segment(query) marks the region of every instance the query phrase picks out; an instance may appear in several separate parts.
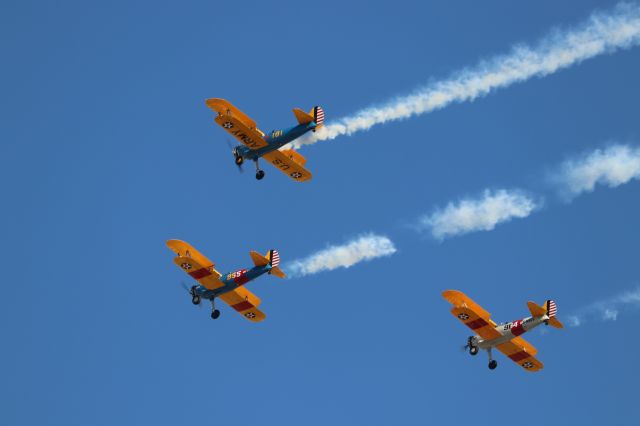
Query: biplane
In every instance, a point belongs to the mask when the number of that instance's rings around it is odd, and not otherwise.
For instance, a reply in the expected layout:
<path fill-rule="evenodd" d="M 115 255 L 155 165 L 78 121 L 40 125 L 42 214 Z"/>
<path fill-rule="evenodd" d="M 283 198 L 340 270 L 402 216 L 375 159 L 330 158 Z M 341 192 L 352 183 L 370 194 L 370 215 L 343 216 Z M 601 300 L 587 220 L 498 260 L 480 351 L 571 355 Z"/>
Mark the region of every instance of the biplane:
<path fill-rule="evenodd" d="M 245 284 L 266 273 L 281 278 L 286 276 L 278 266 L 280 261 L 279 255 L 276 250 L 269 250 L 265 256 L 253 251 L 249 252 L 255 266 L 250 269 L 242 269 L 224 274 L 219 273 L 212 262 L 189 244 L 179 240 L 169 240 L 166 245 L 178 255 L 174 258 L 174 263 L 198 283 L 186 289 L 191 296 L 193 305 L 199 305 L 203 299 L 210 301 L 212 309 L 211 316 L 214 320 L 220 316 L 220 312 L 215 306 L 215 300 L 219 298 L 251 322 L 259 322 L 265 319 L 266 315 L 257 308 L 262 303 L 259 298 L 244 287 Z"/>
<path fill-rule="evenodd" d="M 524 333 L 542 324 L 549 325 L 556 328 L 563 328 L 562 323 L 556 318 L 557 308 L 556 303 L 552 300 L 547 300 L 542 307 L 531 301 L 527 303 L 531 316 L 523 319 L 501 324 L 497 324 L 491 320 L 490 314 L 462 292 L 454 290 L 447 290 L 442 293 L 444 298 L 453 305 L 451 313 L 472 330 L 475 334 L 467 339 L 466 347 L 471 355 L 477 355 L 480 349 L 486 350 L 489 358 L 488 368 L 494 370 L 497 366 L 497 361 L 492 358 L 492 349 L 495 348 L 528 371 L 534 372 L 542 369 L 543 365 L 535 356 L 537 352 L 536 348 L 520 336 Z"/>
<path fill-rule="evenodd" d="M 299 108 L 292 109 L 299 125 L 281 130 L 274 130 L 267 134 L 258 129 L 255 122 L 229 102 L 223 99 L 212 98 L 206 100 L 206 105 L 218 114 L 213 120 L 242 144 L 232 148 L 232 153 L 235 158 L 235 163 L 239 168 L 247 160 L 254 161 L 256 168 L 256 179 L 261 180 L 266 173 L 259 167 L 259 159 L 263 158 L 292 179 L 301 182 L 311 179 L 311 173 L 303 167 L 307 160 L 293 149 L 280 150 L 280 148 L 296 139 L 309 131 L 315 131 L 323 125 L 324 119 L 324 110 L 316 105 L 308 114 Z"/>

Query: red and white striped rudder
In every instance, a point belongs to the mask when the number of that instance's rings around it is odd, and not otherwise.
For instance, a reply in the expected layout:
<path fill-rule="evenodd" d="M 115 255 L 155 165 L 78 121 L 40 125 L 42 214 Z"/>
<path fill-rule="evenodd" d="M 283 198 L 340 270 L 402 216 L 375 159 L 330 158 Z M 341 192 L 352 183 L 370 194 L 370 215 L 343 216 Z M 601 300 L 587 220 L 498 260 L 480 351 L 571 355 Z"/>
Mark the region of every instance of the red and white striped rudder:
<path fill-rule="evenodd" d="M 272 267 L 276 267 L 278 266 L 280 262 L 280 258 L 279 254 L 277 250 L 270 250 L 269 257 L 270 263 Z"/>
<path fill-rule="evenodd" d="M 546 304 L 547 310 L 547 314 L 551 319 L 551 317 L 555 317 L 557 313 L 557 306 L 554 300 L 547 300 Z"/>
<path fill-rule="evenodd" d="M 314 121 L 318 127 L 322 126 L 324 122 L 324 112 L 321 106 L 315 106 L 313 110 L 313 113 Z"/>

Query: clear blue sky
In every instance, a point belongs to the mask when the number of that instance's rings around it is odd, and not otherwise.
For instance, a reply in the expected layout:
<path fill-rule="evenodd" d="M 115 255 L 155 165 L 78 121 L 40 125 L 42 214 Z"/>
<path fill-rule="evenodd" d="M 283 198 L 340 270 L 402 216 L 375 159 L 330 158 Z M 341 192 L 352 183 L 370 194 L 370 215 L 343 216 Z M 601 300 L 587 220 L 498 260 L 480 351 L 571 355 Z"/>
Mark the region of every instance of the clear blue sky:
<path fill-rule="evenodd" d="M 628 424 L 636 415 L 640 313 L 627 311 L 617 321 L 529 334 L 546 368 L 539 374 L 526 374 L 500 354 L 498 370 L 488 371 L 484 354 L 472 358 L 459 350 L 470 333 L 450 315 L 440 292 L 448 288 L 464 290 L 502 322 L 526 315 L 526 300 L 556 299 L 560 318 L 585 305 L 639 285 L 640 184 L 633 182 L 616 189 L 600 189 L 567 205 L 554 198 L 544 182 L 545 171 L 568 157 L 616 141 L 639 144 L 640 48 L 604 55 L 548 77 L 518 84 L 479 100 L 303 149 L 314 180 L 298 185 L 270 167 L 261 183 L 249 172 L 237 173 L 222 130 L 216 126 L 203 99 L 217 96 L 234 102 L 266 131 L 296 122 L 290 108 L 323 105 L 328 121 L 405 93 L 521 43 L 534 43 L 555 27 L 579 24 L 596 8 L 613 8 L 614 1 L 443 1 L 438 4 L 402 0 L 390 2 L 166 2 L 4 1 L 0 7 L 0 169 L 3 273 L 0 312 L 3 342 L 0 354 L 0 424 L 7 425 L 221 424 L 305 425 L 474 424 Z M 248 287 L 262 298 L 267 321 L 252 325 L 227 308 L 215 323 L 206 308 L 196 309 L 178 283 L 185 278 L 174 266 L 164 240 L 175 237 L 192 243 L 226 271 L 250 265 L 249 250 L 278 249 L 284 262 L 369 231 L 389 236 L 399 249 L 395 256 L 290 281 L 265 276 Z M 498 187 L 521 187 L 547 196 L 544 210 L 496 228 L 439 242 L 411 230 L 406 224 L 453 199 Z"/>

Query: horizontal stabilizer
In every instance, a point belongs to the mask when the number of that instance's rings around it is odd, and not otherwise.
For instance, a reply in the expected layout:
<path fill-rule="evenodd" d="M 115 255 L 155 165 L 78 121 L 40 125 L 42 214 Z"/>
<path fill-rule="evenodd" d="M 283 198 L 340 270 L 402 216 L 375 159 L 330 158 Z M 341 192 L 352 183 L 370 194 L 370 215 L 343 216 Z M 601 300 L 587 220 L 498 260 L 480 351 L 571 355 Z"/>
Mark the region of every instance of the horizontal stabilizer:
<path fill-rule="evenodd" d="M 269 259 L 259 253 L 255 251 L 251 251 L 250 254 L 255 266 L 261 267 L 269 264 Z"/>
<path fill-rule="evenodd" d="M 551 317 L 548 322 L 549 325 L 555 328 L 562 329 L 560 328 L 564 328 L 563 324 L 555 317 Z"/>
<path fill-rule="evenodd" d="M 314 121 L 314 116 L 298 108 L 294 108 L 293 111 L 299 123 L 300 124 L 304 125 Z"/>
<path fill-rule="evenodd" d="M 270 274 L 280 278 L 286 278 L 286 275 L 278 266 L 274 267 L 270 270 Z"/>
<path fill-rule="evenodd" d="M 536 304 L 535 302 L 530 301 L 526 303 L 528 307 L 532 316 L 536 317 L 540 317 L 546 315 L 548 311 L 544 308 Z"/>

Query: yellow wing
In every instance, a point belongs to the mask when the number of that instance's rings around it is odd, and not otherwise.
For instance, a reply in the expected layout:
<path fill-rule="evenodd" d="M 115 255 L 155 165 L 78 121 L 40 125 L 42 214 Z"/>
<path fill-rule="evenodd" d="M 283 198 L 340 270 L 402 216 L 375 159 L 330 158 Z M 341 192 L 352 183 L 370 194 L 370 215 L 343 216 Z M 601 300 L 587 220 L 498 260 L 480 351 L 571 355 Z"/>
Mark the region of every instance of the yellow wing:
<path fill-rule="evenodd" d="M 260 149 L 269 145 L 263 138 L 265 134 L 258 129 L 255 122 L 226 100 L 213 98 L 206 100 L 206 105 L 218 113 L 215 122 L 244 145 L 253 150 Z"/>
<path fill-rule="evenodd" d="M 251 322 L 260 322 L 267 318 L 265 314 L 257 308 L 261 302 L 260 298 L 252 293 L 244 287 L 239 287 L 230 292 L 222 294 L 219 298 L 221 299 Z"/>
<path fill-rule="evenodd" d="M 528 371 L 535 372 L 540 370 L 544 367 L 542 363 L 534 357 L 537 351 L 534 347 L 523 339 L 517 337 L 511 341 L 500 344 L 496 346 L 497 349 L 512 360 Z M 522 345 L 523 341 L 529 347 Z M 529 352 L 531 347 L 534 352 Z"/>
<path fill-rule="evenodd" d="M 488 340 L 501 337 L 501 334 L 495 329 L 496 325 L 490 318 L 490 314 L 479 305 L 463 293 L 455 290 L 447 290 L 441 295 L 454 306 L 451 310 L 452 314 L 481 337 Z"/>
<path fill-rule="evenodd" d="M 312 175 L 308 170 L 304 168 L 300 162 L 304 163 L 306 160 L 301 155 L 294 151 L 294 154 L 287 151 L 283 151 L 275 150 L 264 155 L 263 157 L 277 168 L 294 180 L 301 182 L 311 179 Z"/>
<path fill-rule="evenodd" d="M 189 275 L 196 280 L 206 288 L 212 290 L 223 286 L 219 279 L 221 275 L 214 267 L 213 263 L 188 243 L 178 240 L 169 240 L 166 245 L 178 255 L 174 259 L 174 263 Z"/>

